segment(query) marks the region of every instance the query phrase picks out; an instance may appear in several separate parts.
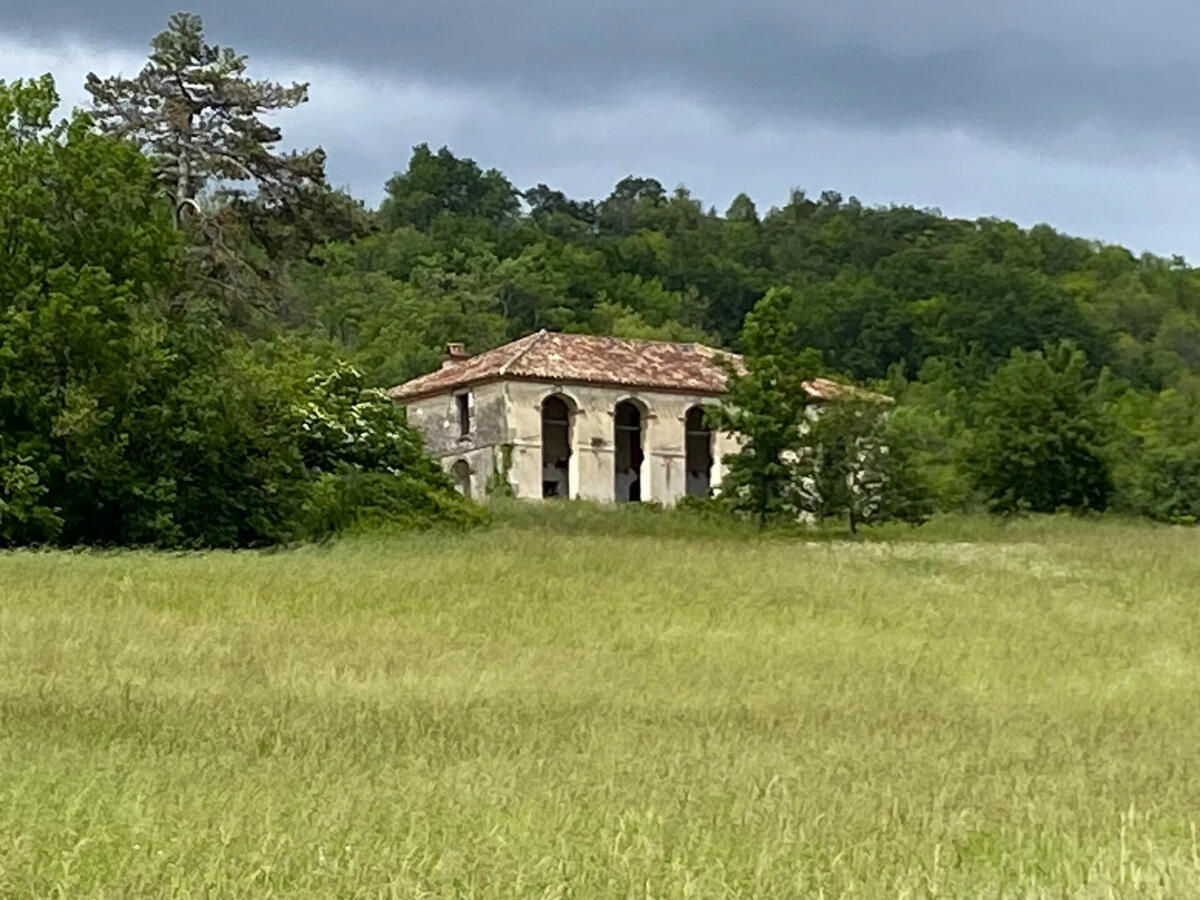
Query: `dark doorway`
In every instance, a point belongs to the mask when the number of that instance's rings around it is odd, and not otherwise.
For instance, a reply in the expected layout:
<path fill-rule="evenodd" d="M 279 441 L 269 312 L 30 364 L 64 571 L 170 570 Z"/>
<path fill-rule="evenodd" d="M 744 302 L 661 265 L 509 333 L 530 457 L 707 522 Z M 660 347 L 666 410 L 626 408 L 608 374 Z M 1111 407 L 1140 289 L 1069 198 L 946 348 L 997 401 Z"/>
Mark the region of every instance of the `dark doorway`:
<path fill-rule="evenodd" d="M 563 397 L 551 396 L 542 403 L 542 466 L 543 498 L 568 498 L 570 490 L 569 477 L 569 467 L 571 452 L 571 436 L 570 409 Z"/>
<path fill-rule="evenodd" d="M 712 431 L 705 423 L 703 407 L 696 406 L 689 409 L 685 416 L 685 447 L 686 495 L 690 497 L 710 497 L 713 460 Z"/>
<path fill-rule="evenodd" d="M 460 459 L 454 463 L 451 469 L 451 475 L 456 487 L 463 496 L 471 497 L 471 472 L 470 467 L 467 461 Z"/>
<path fill-rule="evenodd" d="M 615 498 L 616 502 L 641 502 L 643 494 L 642 486 L 643 440 L 643 414 L 638 405 L 631 401 L 623 401 L 615 407 L 614 415 L 615 429 L 614 439 L 615 459 Z"/>

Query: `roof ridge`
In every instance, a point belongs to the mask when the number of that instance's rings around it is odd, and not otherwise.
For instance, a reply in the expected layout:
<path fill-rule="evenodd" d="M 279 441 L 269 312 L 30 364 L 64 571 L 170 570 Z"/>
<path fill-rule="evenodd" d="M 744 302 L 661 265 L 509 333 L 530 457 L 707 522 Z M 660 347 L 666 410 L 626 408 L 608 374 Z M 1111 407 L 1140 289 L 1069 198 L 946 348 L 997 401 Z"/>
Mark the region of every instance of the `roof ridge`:
<path fill-rule="evenodd" d="M 514 365 L 527 353 L 535 346 L 548 334 L 548 330 L 543 328 L 533 335 L 531 340 L 512 357 L 499 368 L 498 373 L 501 376 L 508 374 L 510 367 Z"/>

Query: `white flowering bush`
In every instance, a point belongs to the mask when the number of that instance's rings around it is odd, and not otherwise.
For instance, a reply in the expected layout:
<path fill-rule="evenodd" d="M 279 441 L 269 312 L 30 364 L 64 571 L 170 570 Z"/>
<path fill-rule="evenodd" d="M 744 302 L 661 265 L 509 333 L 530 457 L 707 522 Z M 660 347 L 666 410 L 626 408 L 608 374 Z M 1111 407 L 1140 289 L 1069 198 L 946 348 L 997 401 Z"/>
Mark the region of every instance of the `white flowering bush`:
<path fill-rule="evenodd" d="M 426 455 L 418 433 L 406 424 L 403 412 L 385 392 L 368 387 L 361 372 L 351 366 L 343 364 L 307 379 L 305 400 L 297 408 L 300 453 L 314 485 L 308 508 L 309 530 L 318 535 L 356 526 L 397 525 L 403 527 L 428 527 L 439 524 L 466 525 L 479 521 L 483 512 L 460 496 L 440 467 Z"/>

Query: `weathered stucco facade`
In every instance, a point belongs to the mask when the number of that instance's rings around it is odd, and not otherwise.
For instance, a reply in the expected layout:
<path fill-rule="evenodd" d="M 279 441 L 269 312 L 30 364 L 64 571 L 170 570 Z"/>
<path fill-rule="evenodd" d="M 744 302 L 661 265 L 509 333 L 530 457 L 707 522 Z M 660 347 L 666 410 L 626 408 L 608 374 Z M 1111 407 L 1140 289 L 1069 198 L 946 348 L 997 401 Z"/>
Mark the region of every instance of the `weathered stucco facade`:
<path fill-rule="evenodd" d="M 409 420 L 424 436 L 430 451 L 474 498 L 504 488 L 523 498 L 563 497 L 609 502 L 634 499 L 672 505 L 688 494 L 704 496 L 721 483 L 723 457 L 737 449 L 730 437 L 701 428 L 688 428 L 688 413 L 716 401 L 712 395 L 544 381 L 503 380 L 412 401 L 407 406 Z M 565 429 L 545 414 L 548 399 L 559 398 L 567 410 Z M 618 427 L 617 409 L 620 404 L 631 404 L 640 415 L 637 424 Z M 471 428 L 463 435 L 459 429 L 458 397 L 466 394 Z M 620 444 L 640 441 L 641 462 Z M 554 439 L 565 430 L 568 453 L 562 454 Z"/>
<path fill-rule="evenodd" d="M 441 371 L 398 387 L 392 393 L 407 409 L 409 422 L 422 432 L 430 451 L 470 496 L 477 498 L 504 491 L 523 498 L 574 498 L 605 502 L 641 501 L 673 505 L 685 496 L 706 496 L 721 483 L 724 458 L 737 449 L 732 439 L 706 427 L 703 408 L 720 400 L 726 373 L 711 349 L 697 345 L 541 333 L 476 357 L 467 357 L 453 346 Z"/>

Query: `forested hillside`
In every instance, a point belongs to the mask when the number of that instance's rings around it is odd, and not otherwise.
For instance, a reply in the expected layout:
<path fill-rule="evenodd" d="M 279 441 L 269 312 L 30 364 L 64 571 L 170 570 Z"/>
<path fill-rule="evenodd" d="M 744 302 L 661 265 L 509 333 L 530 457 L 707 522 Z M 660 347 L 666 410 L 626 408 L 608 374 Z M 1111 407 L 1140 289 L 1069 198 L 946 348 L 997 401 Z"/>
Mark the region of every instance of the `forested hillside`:
<path fill-rule="evenodd" d="M 603 199 L 573 199 L 543 184 L 520 190 L 502 175 L 449 152 L 417 146 L 405 170 L 393 178 L 368 233 L 319 246 L 289 267 L 290 321 L 327 353 L 346 355 L 378 385 L 395 383 L 436 367 L 445 342 L 460 339 L 476 352 L 539 328 L 678 340 L 699 340 L 753 354 L 774 352 L 800 360 L 807 348 L 819 351 L 819 373 L 879 385 L 901 402 L 893 437 L 913 449 L 909 458 L 942 508 L 1051 509 L 1117 506 L 1179 521 L 1200 514 L 1200 272 L 1184 263 L 1064 235 L 1045 224 L 1026 229 L 1002 220 L 955 220 L 932 210 L 869 207 L 828 190 L 815 199 L 797 189 L 787 206 L 762 212 L 743 194 L 722 214 L 679 187 L 669 193 L 653 178 L 626 177 Z M 748 346 L 743 329 L 756 310 L 776 320 L 776 347 Z M 1017 446 L 1023 459 L 1007 459 Z"/>
<path fill-rule="evenodd" d="M 404 171 L 390 181 L 371 236 L 321 247 L 295 273 L 301 315 L 319 334 L 358 353 L 381 383 L 408 377 L 432 366 L 443 340 L 462 338 L 477 350 L 538 328 L 707 341 L 737 348 L 745 318 L 770 287 L 790 287 L 799 343 L 820 349 L 829 367 L 854 378 L 917 377 L 932 358 L 955 364 L 967 381 L 985 376 L 1015 348 L 1032 349 L 1070 339 L 1135 387 L 1160 390 L 1200 367 L 1200 273 L 1184 264 L 1062 235 L 1045 224 L 1026 230 L 1006 221 L 950 219 L 932 210 L 869 207 L 828 190 L 815 199 L 798 189 L 787 206 L 761 212 L 742 194 L 722 214 L 679 187 L 669 192 L 654 178 L 627 177 L 604 199 L 572 199 L 543 184 L 519 190 L 501 173 L 419 145 Z M 410 341 L 396 341 L 393 331 L 403 317 Z"/>
<path fill-rule="evenodd" d="M 357 515 L 360 505 L 432 521 L 458 509 L 443 478 L 420 458 L 415 438 L 373 391 L 437 367 L 445 343 L 460 340 L 474 353 L 540 328 L 708 343 L 747 352 L 761 423 L 790 416 L 786 377 L 817 373 L 880 387 L 899 402 L 887 425 L 901 482 L 920 482 L 921 509 L 1127 509 L 1178 522 L 1200 516 L 1200 273 L 1179 258 L 1165 259 L 1000 220 L 967 221 L 909 207 L 873 208 L 834 192 L 794 192 L 787 206 L 761 211 L 743 194 L 722 212 L 651 177 L 624 177 L 605 198 L 571 198 L 548 184 L 521 185 L 445 148 L 397 149 L 397 170 L 378 210 L 328 187 L 322 151 L 280 152 L 281 131 L 258 116 L 304 103 L 307 88 L 251 81 L 243 57 L 205 42 L 199 19 L 180 14 L 154 42 L 149 66 L 136 79 L 89 77 L 93 108 L 56 125 L 53 83 L 45 78 L 0 88 L 0 540 L 245 544 L 322 533 Z M 403 472 L 411 481 L 398 497 L 384 476 Z"/>

